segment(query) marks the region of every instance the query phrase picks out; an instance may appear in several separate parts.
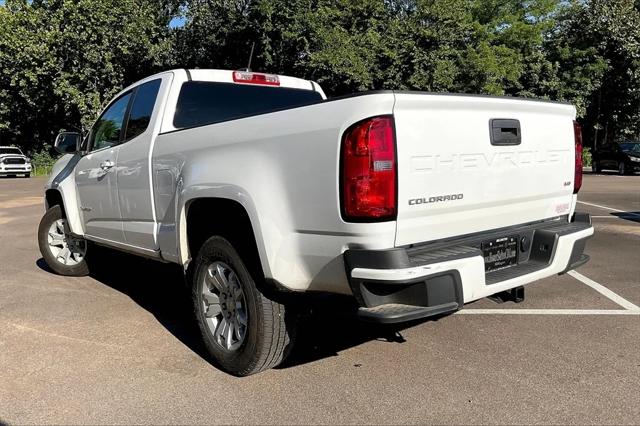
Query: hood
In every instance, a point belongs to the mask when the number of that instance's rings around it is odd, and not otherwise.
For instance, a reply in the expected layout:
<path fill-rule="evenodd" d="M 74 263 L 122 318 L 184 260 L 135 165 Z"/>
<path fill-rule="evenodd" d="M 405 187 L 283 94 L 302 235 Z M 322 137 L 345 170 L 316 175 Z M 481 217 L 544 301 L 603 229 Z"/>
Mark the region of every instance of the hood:
<path fill-rule="evenodd" d="M 24 155 L 18 154 L 0 154 L 0 159 L 7 158 L 22 158 L 26 159 L 28 158 Z"/>

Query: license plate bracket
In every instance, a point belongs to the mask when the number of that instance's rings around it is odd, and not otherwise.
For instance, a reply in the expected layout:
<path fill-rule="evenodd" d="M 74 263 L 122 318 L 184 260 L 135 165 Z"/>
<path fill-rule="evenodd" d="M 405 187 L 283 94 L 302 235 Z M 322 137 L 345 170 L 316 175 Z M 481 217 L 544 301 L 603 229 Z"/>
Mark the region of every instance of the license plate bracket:
<path fill-rule="evenodd" d="M 518 261 L 518 236 L 507 236 L 485 241 L 481 243 L 481 249 L 483 254 L 485 265 L 485 272 L 490 272 L 507 268 L 517 265 Z"/>

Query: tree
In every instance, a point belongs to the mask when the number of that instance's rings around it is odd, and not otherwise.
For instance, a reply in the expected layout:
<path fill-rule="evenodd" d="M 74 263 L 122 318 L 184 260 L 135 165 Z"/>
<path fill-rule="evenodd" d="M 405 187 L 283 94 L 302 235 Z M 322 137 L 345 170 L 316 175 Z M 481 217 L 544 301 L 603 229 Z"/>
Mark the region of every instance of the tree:
<path fill-rule="evenodd" d="M 251 67 L 256 70 L 291 75 L 318 81 L 330 96 L 372 89 L 391 89 L 494 94 L 567 101 L 576 105 L 587 143 L 594 139 L 612 141 L 618 138 L 640 136 L 640 0 L 176 0 L 8 0 L 0 9 L 0 137 L 5 142 L 15 141 L 27 148 L 49 142 L 60 127 L 89 126 L 104 103 L 123 87 L 155 71 L 172 67 L 240 69 L 247 65 L 252 44 L 256 44 Z M 179 12 L 187 18 L 183 28 L 169 29 L 169 20 Z"/>
<path fill-rule="evenodd" d="M 546 97 L 545 87 L 554 83 L 555 73 L 547 58 L 544 49 L 544 41 L 548 33 L 556 24 L 554 12 L 558 9 L 559 0 L 475 0 L 470 3 L 475 29 L 472 42 L 467 48 L 467 53 L 463 61 L 464 79 L 467 91 L 500 95 L 508 95 L 530 97 Z"/>
<path fill-rule="evenodd" d="M 563 12 L 557 28 L 549 42 L 549 57 L 557 65 L 560 83 L 552 95 L 556 99 L 570 101 L 576 105 L 582 122 L 586 144 L 593 146 L 627 137 L 640 137 L 640 15 L 638 3 L 630 0 L 607 1 L 603 0 L 592 0 L 587 3 L 574 1 Z"/>
<path fill-rule="evenodd" d="M 253 1 L 197 0 L 188 3 L 188 23 L 177 34 L 180 46 L 180 65 L 192 66 L 237 68 L 244 65 L 252 42 L 256 43 L 255 68 L 312 78 L 321 83 L 328 93 L 339 94 L 370 89 L 404 89 L 544 96 L 538 86 L 554 77 L 553 69 L 543 53 L 544 34 L 553 26 L 553 13 L 559 0 L 490 0 L 257 0 Z"/>
<path fill-rule="evenodd" d="M 167 8 L 158 8 L 158 1 L 132 0 L 35 0 L 31 3 L 24 0 L 8 0 L 0 10 L 0 127 L 7 138 L 28 149 L 51 141 L 60 128 L 89 127 L 104 103 L 125 86 L 161 67 L 171 53 L 167 9 L 176 2 L 166 2 Z"/>

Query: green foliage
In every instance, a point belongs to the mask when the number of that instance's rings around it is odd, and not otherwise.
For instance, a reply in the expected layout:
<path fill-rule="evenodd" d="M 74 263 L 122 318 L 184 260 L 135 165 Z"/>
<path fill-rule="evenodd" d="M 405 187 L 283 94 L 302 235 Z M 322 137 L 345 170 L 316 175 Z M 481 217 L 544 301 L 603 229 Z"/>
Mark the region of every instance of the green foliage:
<path fill-rule="evenodd" d="M 602 64 L 602 73 L 597 86 L 587 97 L 585 119 L 592 124 L 590 130 L 592 138 L 596 138 L 596 129 L 600 130 L 597 138 L 599 142 L 605 141 L 610 142 L 622 138 L 637 138 L 640 134 L 640 10 L 632 0 L 592 0 L 587 7 L 576 14 L 576 30 L 581 32 L 582 49 L 591 49 Z"/>
<path fill-rule="evenodd" d="M 22 0 L 7 0 L 5 6 L 0 8 L 0 131 L 4 129 L 3 136 L 27 149 L 51 142 L 61 127 L 89 127 L 104 103 L 125 86 L 159 68 L 171 51 L 167 17 L 163 18 L 164 10 L 157 7 L 159 3 L 143 0 L 36 0 L 29 2 Z"/>
<path fill-rule="evenodd" d="M 587 146 L 623 137 L 640 138 L 640 5 L 636 0 L 198 0 L 9 0 L 0 9 L 0 143 L 17 143 L 27 149 L 49 143 L 60 128 L 89 127 L 102 105 L 123 87 L 160 69 L 187 67 L 238 69 L 246 66 L 252 44 L 256 45 L 251 68 L 317 80 L 330 96 L 371 89 L 417 90 L 535 97 L 574 103 L 582 122 Z M 179 13 L 187 19 L 183 28 L 170 29 L 167 22 Z"/>
<path fill-rule="evenodd" d="M 584 147 L 582 152 L 582 156 L 583 166 L 587 167 L 591 167 L 592 165 L 592 156 L 591 149 L 586 147 Z"/>
<path fill-rule="evenodd" d="M 589 144 L 609 142 L 625 137 L 640 138 L 640 13 L 638 5 L 631 0 L 592 0 L 588 2 L 575 1 L 562 8 L 559 14 L 558 23 L 548 42 L 548 56 L 557 67 L 558 83 L 548 91 L 550 97 L 574 103 L 582 120 L 585 139 Z"/>
<path fill-rule="evenodd" d="M 52 149 L 51 145 L 45 145 L 39 150 L 31 153 L 30 156 L 34 175 L 46 175 L 50 174 L 52 168 L 57 158 L 51 155 Z"/>

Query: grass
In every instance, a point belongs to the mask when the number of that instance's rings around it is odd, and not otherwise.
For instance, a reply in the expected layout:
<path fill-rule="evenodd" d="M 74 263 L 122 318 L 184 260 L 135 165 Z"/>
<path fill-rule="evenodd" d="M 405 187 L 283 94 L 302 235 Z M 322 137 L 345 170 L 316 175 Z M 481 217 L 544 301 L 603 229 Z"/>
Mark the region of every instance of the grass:
<path fill-rule="evenodd" d="M 32 171 L 31 175 L 34 176 L 46 176 L 50 175 L 52 170 L 52 166 L 42 166 L 38 167 L 34 165 Z"/>

